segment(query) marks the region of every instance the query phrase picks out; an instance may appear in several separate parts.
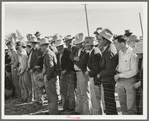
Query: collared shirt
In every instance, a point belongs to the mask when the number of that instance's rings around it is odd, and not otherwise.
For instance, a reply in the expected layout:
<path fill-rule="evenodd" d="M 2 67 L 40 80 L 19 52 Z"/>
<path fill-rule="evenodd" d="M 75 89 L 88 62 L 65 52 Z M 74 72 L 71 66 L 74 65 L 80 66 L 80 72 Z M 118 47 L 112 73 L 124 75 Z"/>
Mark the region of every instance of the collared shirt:
<path fill-rule="evenodd" d="M 18 62 L 18 57 L 17 53 L 15 49 L 14 48 L 11 52 L 11 62 L 14 66 L 15 68 L 17 66 Z"/>
<path fill-rule="evenodd" d="M 105 51 L 108 46 L 108 45 L 102 48 L 102 53 Z"/>
<path fill-rule="evenodd" d="M 30 68 L 31 57 L 34 50 L 33 51 L 33 47 L 30 51 L 28 62 L 28 68 Z"/>
<path fill-rule="evenodd" d="M 119 75 L 120 77 L 121 78 L 130 78 L 136 75 L 138 71 L 138 62 L 137 55 L 132 52 L 133 49 L 129 46 L 126 52 L 124 53 L 121 49 L 119 52 L 119 63 L 117 67 L 117 71 L 121 73 Z"/>

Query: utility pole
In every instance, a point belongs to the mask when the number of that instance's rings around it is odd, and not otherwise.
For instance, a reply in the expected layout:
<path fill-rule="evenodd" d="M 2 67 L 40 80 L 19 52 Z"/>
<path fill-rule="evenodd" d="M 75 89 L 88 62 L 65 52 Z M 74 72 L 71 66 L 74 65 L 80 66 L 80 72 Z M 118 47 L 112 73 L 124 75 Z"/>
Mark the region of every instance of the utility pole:
<path fill-rule="evenodd" d="M 89 31 L 88 21 L 87 12 L 86 5 L 85 3 L 85 8 L 86 20 L 87 28 L 88 36 L 90 36 Z"/>
<path fill-rule="evenodd" d="M 142 37 L 143 35 L 143 30 L 141 18 L 141 14 L 139 12 L 140 23 L 142 32 Z"/>

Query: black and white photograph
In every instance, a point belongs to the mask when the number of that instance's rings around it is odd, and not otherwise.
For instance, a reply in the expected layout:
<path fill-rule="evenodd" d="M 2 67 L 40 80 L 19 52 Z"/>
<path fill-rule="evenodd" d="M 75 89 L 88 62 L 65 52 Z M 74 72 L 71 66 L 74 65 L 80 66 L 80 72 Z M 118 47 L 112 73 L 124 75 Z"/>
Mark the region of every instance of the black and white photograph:
<path fill-rule="evenodd" d="M 1 61 L 1 115 L 2 119 L 86 119 L 90 120 L 95 119 L 111 119 L 109 120 L 118 119 L 131 119 L 136 120 L 147 119 L 147 65 L 147 28 L 148 6 L 147 2 L 62 2 L 38 2 L 34 1 L 28 2 L 2 2 L 2 16 L 1 14 L 2 25 L 1 52 L 2 50 Z"/>

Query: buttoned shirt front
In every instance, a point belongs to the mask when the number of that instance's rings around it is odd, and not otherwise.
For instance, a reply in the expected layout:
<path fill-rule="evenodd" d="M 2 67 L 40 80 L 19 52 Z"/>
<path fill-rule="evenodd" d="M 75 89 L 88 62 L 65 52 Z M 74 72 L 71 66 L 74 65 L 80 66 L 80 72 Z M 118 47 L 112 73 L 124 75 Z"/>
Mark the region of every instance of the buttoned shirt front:
<path fill-rule="evenodd" d="M 132 52 L 133 49 L 129 46 L 126 52 L 124 53 L 121 49 L 119 52 L 119 62 L 117 67 L 117 71 L 121 74 L 119 74 L 120 78 L 130 78 L 136 75 L 138 71 L 138 62 L 137 55 Z"/>

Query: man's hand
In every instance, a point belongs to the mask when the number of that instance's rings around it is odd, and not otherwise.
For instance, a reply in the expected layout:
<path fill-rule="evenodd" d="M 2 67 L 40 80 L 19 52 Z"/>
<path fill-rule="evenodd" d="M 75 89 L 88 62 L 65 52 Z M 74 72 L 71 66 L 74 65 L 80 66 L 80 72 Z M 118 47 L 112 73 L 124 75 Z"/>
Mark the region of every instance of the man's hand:
<path fill-rule="evenodd" d="M 137 89 L 141 86 L 141 82 L 139 81 L 140 82 L 135 83 L 133 87 L 136 89 Z"/>
<path fill-rule="evenodd" d="M 63 76 L 66 72 L 66 70 L 63 70 L 61 73 Z"/>
<path fill-rule="evenodd" d="M 100 74 L 97 74 L 97 78 L 100 78 Z"/>
<path fill-rule="evenodd" d="M 76 57 L 74 57 L 75 62 L 76 61 L 79 61 L 80 60 L 78 56 Z"/>
<path fill-rule="evenodd" d="M 33 72 L 32 68 L 29 72 L 31 75 Z"/>
<path fill-rule="evenodd" d="M 85 75 L 89 75 L 89 72 L 87 71 L 86 70 Z"/>
<path fill-rule="evenodd" d="M 114 77 L 115 81 L 117 82 L 120 77 L 119 78 L 119 74 L 116 74 Z"/>

